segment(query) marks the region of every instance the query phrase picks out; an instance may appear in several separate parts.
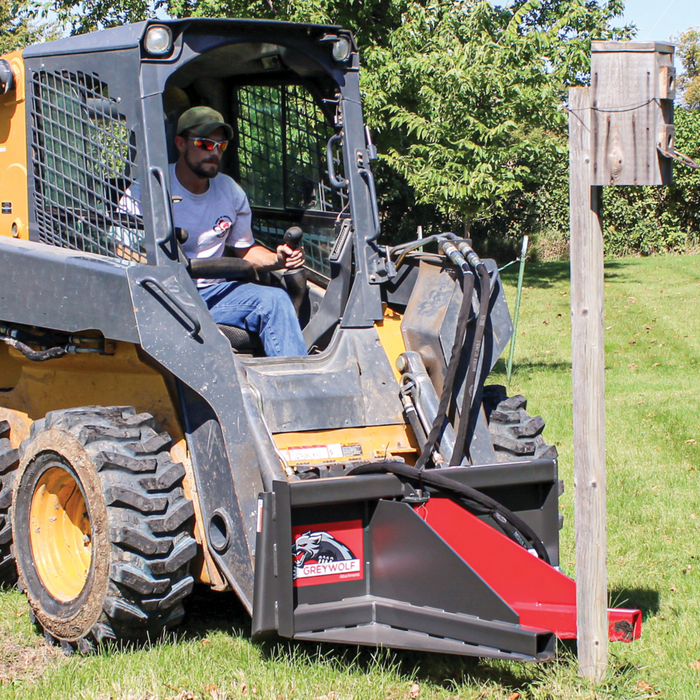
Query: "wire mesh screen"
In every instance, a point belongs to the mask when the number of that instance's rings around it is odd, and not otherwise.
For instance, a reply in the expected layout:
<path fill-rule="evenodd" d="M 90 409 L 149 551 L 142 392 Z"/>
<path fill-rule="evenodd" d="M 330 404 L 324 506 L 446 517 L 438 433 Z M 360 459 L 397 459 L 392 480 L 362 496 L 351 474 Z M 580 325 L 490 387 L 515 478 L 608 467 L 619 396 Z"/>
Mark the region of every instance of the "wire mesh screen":
<path fill-rule="evenodd" d="M 334 241 L 336 215 L 347 206 L 347 195 L 331 187 L 328 178 L 326 155 L 326 144 L 335 131 L 329 123 L 308 89 L 299 85 L 256 85 L 239 87 L 236 94 L 239 179 L 254 207 L 276 210 L 302 210 L 313 213 L 314 225 L 302 225 L 308 266 L 325 275 L 330 276 L 328 255 Z M 257 217 L 254 226 L 255 238 L 272 247 L 280 243 L 285 230 L 290 224 L 275 218 L 274 212 L 269 212 L 264 219 Z M 342 164 L 336 162 L 336 172 L 342 172 Z"/>
<path fill-rule="evenodd" d="M 105 255 L 126 264 L 146 261 L 143 228 L 140 218 L 119 209 L 119 201 L 136 177 L 135 134 L 126 126 L 126 117 L 118 112 L 116 100 L 109 96 L 108 86 L 95 75 L 66 71 L 56 72 L 40 71 L 32 75 L 32 140 L 34 168 L 34 206 L 40 240 L 47 244 Z"/>
<path fill-rule="evenodd" d="M 343 207 L 345 197 L 329 186 L 326 159 L 326 144 L 334 132 L 310 93 L 305 87 L 297 85 L 268 86 L 258 85 L 239 87 L 237 93 L 238 158 L 241 183 L 253 205 L 284 209 L 308 209 L 327 212 L 339 212 Z"/>

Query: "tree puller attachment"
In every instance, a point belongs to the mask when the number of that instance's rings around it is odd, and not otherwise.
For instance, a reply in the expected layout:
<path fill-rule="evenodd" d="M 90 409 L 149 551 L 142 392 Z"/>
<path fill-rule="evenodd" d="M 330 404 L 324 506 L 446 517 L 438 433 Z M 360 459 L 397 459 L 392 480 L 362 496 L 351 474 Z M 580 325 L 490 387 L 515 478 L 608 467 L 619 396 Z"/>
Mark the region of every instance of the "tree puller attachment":
<path fill-rule="evenodd" d="M 576 583 L 558 569 L 557 450 L 537 440 L 544 423 L 524 414 L 524 397 L 502 398 L 501 387 L 479 387 L 479 404 L 474 412 L 475 379 L 484 373 L 483 362 L 504 339 L 496 337 L 489 315 L 503 300 L 496 268 L 481 261 L 466 241 L 448 234 L 432 238 L 445 257 L 426 256 L 419 264 L 417 287 L 422 301 L 420 320 L 410 318 L 411 300 L 402 322 L 421 339 L 420 351 L 406 349 L 396 360 L 403 411 L 418 446 L 414 465 L 388 458 L 355 466 L 342 478 L 320 478 L 332 465 L 313 466 L 314 479 L 274 484 L 259 500 L 257 552 L 256 577 L 253 630 L 256 636 L 270 631 L 298 639 L 362 644 L 519 660 L 545 660 L 554 655 L 555 639 L 576 639 Z M 426 308 L 435 295 L 440 274 L 452 281 L 451 298 L 455 320 L 431 339 L 429 328 L 440 308 Z M 609 609 L 609 633 L 611 640 L 632 641 L 641 633 L 641 614 L 639 610 Z M 421 359 L 442 355 L 444 378 L 439 396 Z M 388 251 L 403 264 L 410 244 Z M 480 428 L 491 441 L 491 451 L 476 439 Z M 292 561 L 282 543 L 293 540 Z M 443 332 L 450 342 L 437 344 Z M 494 463 L 478 463 L 488 454 Z M 447 417 L 457 414 L 457 428 Z M 296 467 L 303 476 L 309 467 Z M 494 408 L 492 396 L 501 399 Z"/>
<path fill-rule="evenodd" d="M 391 247 L 379 243 L 380 222 L 371 164 L 377 154 L 362 120 L 357 47 L 351 34 L 339 27 L 242 20 L 145 21 L 33 47 L 0 60 L 0 183 L 3 195 L 0 237 L 0 581 L 20 580 L 39 627 L 63 648 L 87 651 L 106 640 L 146 638 L 181 622 L 195 582 L 236 593 L 252 617 L 252 634 L 520 660 L 547 660 L 555 654 L 555 640 L 576 638 L 576 584 L 559 570 L 557 451 L 543 439 L 544 420 L 526 413 L 526 400 L 486 381 L 513 330 L 496 264 L 478 257 L 469 241 L 449 233 Z M 267 274 L 236 257 L 188 260 L 182 248 L 188 233 L 174 227 L 170 169 L 177 118 L 187 109 L 200 104 L 216 108 L 232 128 L 233 138 L 220 167 L 248 193 L 256 242 L 271 246 L 302 241 L 308 258 L 304 276 Z M 257 338 L 244 329 L 216 325 L 193 280 L 207 277 L 283 287 L 293 298 L 309 353 L 302 357 L 264 357 Z M 610 639 L 630 641 L 640 635 L 640 611 L 610 609 Z M 128 213 L 120 203 L 136 183 L 141 189 L 141 214 Z"/>

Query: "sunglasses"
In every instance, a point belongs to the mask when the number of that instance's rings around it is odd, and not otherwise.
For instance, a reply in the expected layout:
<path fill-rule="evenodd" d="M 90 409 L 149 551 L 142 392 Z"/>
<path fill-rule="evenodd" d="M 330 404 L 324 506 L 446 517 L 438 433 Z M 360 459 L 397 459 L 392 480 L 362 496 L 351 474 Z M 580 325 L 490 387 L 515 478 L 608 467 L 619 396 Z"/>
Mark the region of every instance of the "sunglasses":
<path fill-rule="evenodd" d="M 228 140 L 217 141 L 212 139 L 193 137 L 188 137 L 197 148 L 200 148 L 206 151 L 213 151 L 217 146 L 222 154 L 226 149 L 228 145 Z"/>

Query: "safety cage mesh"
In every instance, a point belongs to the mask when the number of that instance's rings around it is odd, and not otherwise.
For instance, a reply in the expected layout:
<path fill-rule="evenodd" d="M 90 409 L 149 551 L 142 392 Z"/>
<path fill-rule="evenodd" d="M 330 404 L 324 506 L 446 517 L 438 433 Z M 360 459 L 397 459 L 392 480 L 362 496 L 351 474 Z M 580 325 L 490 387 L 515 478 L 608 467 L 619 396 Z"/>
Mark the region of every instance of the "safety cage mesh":
<path fill-rule="evenodd" d="M 309 90 L 303 85 L 246 85 L 237 87 L 235 101 L 237 108 L 236 116 L 238 177 L 253 206 L 271 210 L 264 218 L 256 217 L 254 232 L 259 240 L 273 246 L 279 244 L 288 224 L 275 219 L 273 212 L 305 211 L 316 224 L 304 224 L 304 243 L 308 265 L 322 274 L 330 275 L 328 254 L 333 245 L 336 216 L 347 208 L 347 196 L 344 191 L 331 188 L 328 176 L 326 144 L 335 131 Z M 336 161 L 335 168 L 338 173 L 342 172 L 341 162 Z"/>
<path fill-rule="evenodd" d="M 113 258 L 126 265 L 146 261 L 144 234 L 141 219 L 120 209 L 119 202 L 136 177 L 135 133 L 127 127 L 125 116 L 118 111 L 118 102 L 110 97 L 107 84 L 101 81 L 98 75 L 64 71 L 57 72 L 39 71 L 32 74 L 32 107 L 31 124 L 34 170 L 34 206 L 39 239 L 46 244 L 104 255 Z"/>

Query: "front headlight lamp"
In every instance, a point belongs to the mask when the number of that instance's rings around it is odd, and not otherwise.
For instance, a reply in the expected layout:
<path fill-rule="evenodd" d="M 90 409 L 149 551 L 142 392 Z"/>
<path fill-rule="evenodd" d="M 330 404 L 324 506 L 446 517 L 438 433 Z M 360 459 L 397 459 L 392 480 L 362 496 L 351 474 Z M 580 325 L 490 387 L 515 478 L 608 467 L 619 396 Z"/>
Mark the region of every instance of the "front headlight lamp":
<path fill-rule="evenodd" d="M 351 44 L 349 38 L 341 36 L 333 42 L 332 53 L 333 58 L 338 62 L 344 62 L 349 58 L 351 51 Z"/>
<path fill-rule="evenodd" d="M 173 44 L 173 38 L 171 30 L 167 26 L 161 25 L 153 25 L 147 30 L 144 42 L 145 51 L 154 56 L 165 56 L 171 52 Z"/>

